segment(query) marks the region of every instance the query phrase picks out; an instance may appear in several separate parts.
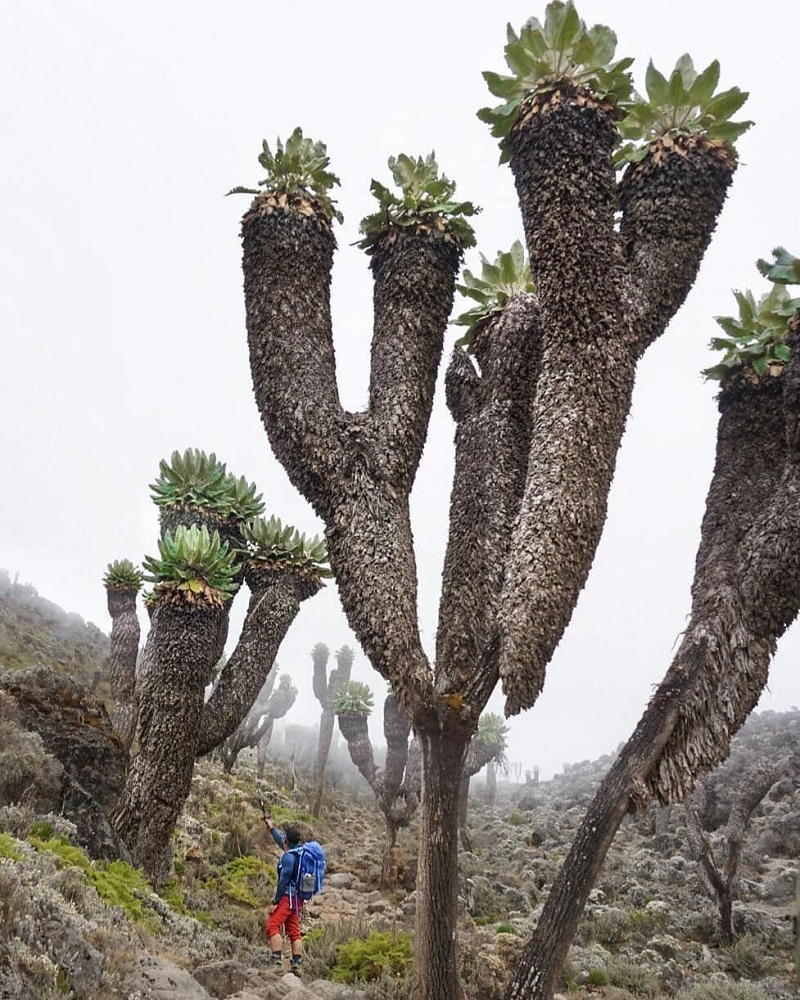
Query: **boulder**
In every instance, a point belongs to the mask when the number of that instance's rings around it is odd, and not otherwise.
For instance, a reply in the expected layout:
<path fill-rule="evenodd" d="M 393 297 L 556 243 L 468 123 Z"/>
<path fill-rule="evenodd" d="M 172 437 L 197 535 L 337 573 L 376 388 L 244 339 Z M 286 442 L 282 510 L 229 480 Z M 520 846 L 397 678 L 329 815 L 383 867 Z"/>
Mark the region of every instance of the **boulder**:
<path fill-rule="evenodd" d="M 116 801 L 123 787 L 129 757 L 113 729 L 102 702 L 73 680 L 44 667 L 35 667 L 24 670 L 3 672 L 0 676 L 0 685 L 17 703 L 21 723 L 26 729 L 39 735 L 46 751 L 60 763 L 63 769 L 60 788 L 50 808 L 63 814 L 76 824 L 79 841 L 91 856 L 98 858 L 127 858 L 127 852 L 108 822 L 107 814 Z"/>
<path fill-rule="evenodd" d="M 126 996 L 138 991 L 146 1000 L 209 1000 L 210 995 L 189 972 L 167 959 L 147 954 L 141 954 L 133 972 L 127 976 L 125 983 Z"/>

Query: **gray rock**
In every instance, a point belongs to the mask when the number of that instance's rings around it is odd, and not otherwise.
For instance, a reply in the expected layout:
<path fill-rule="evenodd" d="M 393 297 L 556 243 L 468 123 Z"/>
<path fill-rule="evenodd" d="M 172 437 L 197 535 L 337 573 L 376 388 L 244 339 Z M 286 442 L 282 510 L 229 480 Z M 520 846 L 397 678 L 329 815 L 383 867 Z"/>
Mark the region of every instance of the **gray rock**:
<path fill-rule="evenodd" d="M 193 976 L 213 998 L 225 998 L 232 994 L 243 989 L 248 978 L 249 968 L 243 963 L 231 960 L 208 963 L 193 970 Z"/>
<path fill-rule="evenodd" d="M 326 884 L 337 889 L 349 889 L 353 888 L 356 882 L 356 878 L 352 873 L 346 872 L 337 872 L 326 878 Z"/>
<path fill-rule="evenodd" d="M 63 767 L 62 784 L 52 811 L 61 812 L 77 826 L 79 841 L 94 858 L 128 858 L 127 852 L 105 817 L 117 799 L 123 786 L 129 758 L 113 729 L 103 704 L 78 683 L 45 667 L 37 667 L 19 671 L 6 671 L 0 674 L 0 686 L 16 700 L 23 725 L 40 736 L 47 752 L 57 759 Z"/>
<path fill-rule="evenodd" d="M 126 978 L 125 988 L 127 995 L 139 990 L 147 1000 L 209 1000 L 210 995 L 191 974 L 167 959 L 145 954 L 139 957 L 135 970 Z"/>

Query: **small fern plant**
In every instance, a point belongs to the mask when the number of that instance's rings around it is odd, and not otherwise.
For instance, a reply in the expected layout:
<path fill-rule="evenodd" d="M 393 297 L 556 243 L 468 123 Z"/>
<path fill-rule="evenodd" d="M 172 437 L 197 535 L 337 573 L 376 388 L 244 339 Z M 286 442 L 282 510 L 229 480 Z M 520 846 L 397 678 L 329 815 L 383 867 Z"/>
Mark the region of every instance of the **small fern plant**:
<path fill-rule="evenodd" d="M 304 216 L 312 216 L 319 212 L 329 221 L 335 219 L 342 224 L 344 218 L 329 193 L 333 187 L 340 185 L 339 178 L 329 170 L 330 160 L 325 143 L 303 136 L 302 129 L 297 126 L 285 144 L 278 137 L 274 154 L 266 140 L 262 140 L 262 152 L 257 159 L 267 175 L 257 182 L 258 188 L 238 186 L 231 189 L 226 195 L 237 194 L 264 195 L 266 200 L 265 207 L 268 213 L 277 210 L 295 210 Z"/>
<path fill-rule="evenodd" d="M 388 977 L 401 978 L 409 971 L 413 961 L 411 937 L 405 932 L 394 934 L 387 931 L 371 931 L 367 938 L 352 938 L 336 946 L 336 962 L 331 972 L 331 981 L 344 983 L 371 982 Z"/>
<path fill-rule="evenodd" d="M 239 567 L 235 560 L 237 553 L 221 540 L 218 532 L 209 533 L 207 528 L 194 525 L 189 528 L 179 524 L 174 534 L 167 530 L 159 543 L 159 558 L 145 557 L 144 566 L 149 574 L 143 578 L 155 584 L 153 592 L 148 598 L 148 602 L 163 600 L 191 605 L 209 604 L 221 606 L 238 588 L 236 577 Z"/>
<path fill-rule="evenodd" d="M 348 681 L 340 687 L 334 706 L 334 712 L 338 715 L 353 715 L 365 717 L 370 715 L 374 707 L 374 699 L 370 687 L 362 682 Z"/>
<path fill-rule="evenodd" d="M 510 158 L 509 137 L 513 128 L 538 96 L 547 94 L 566 84 L 589 93 L 599 102 L 612 108 L 630 99 L 633 81 L 628 70 L 633 61 L 631 57 L 614 61 L 617 39 L 611 28 L 598 24 L 589 29 L 579 16 L 572 0 L 566 3 L 556 0 L 547 5 L 544 23 L 533 17 L 524 24 L 518 34 L 508 24 L 505 57 L 511 76 L 485 71 L 483 75 L 491 93 L 505 102 L 495 107 L 480 109 L 478 117 L 491 126 L 492 135 L 499 139 L 502 164 Z"/>
<path fill-rule="evenodd" d="M 113 561 L 108 564 L 106 572 L 103 577 L 103 585 L 110 590 L 131 590 L 137 593 L 142 586 L 143 578 L 142 573 L 134 563 L 127 559 Z"/>
<path fill-rule="evenodd" d="M 766 376 L 780 376 L 791 353 L 786 341 L 790 321 L 800 311 L 800 298 L 793 298 L 788 289 L 788 284 L 800 284 L 800 261 L 780 246 L 773 251 L 773 263 L 760 259 L 756 267 L 773 283 L 773 287 L 757 300 L 749 290 L 734 292 L 738 307 L 738 317 L 722 316 L 715 319 L 726 335 L 713 338 L 710 347 L 723 353 L 721 361 L 702 372 L 707 379 L 723 381 L 740 374 L 752 382 Z"/>
<path fill-rule="evenodd" d="M 475 245 L 474 231 L 466 218 L 476 215 L 480 210 L 470 202 L 455 200 L 456 184 L 440 172 L 435 153 L 431 152 L 427 157 L 412 158 L 404 154 L 389 158 L 388 165 L 399 195 L 373 179 L 370 190 L 379 203 L 378 211 L 365 217 L 360 224 L 360 232 L 364 235 L 357 245 L 369 253 L 373 253 L 381 241 L 393 242 L 403 230 L 425 233 L 432 237 L 455 243 L 463 249 Z"/>
<path fill-rule="evenodd" d="M 715 60 L 699 74 L 690 56 L 684 53 L 678 60 L 668 79 L 650 61 L 645 80 L 647 98 L 637 95 L 619 126 L 620 136 L 628 141 L 620 146 L 614 158 L 618 166 L 639 162 L 652 150 L 659 157 L 658 146 L 670 148 L 679 140 L 678 149 L 685 147 L 687 138 L 705 142 L 736 158 L 735 140 L 754 124 L 750 120 L 736 122 L 731 119 L 747 100 L 749 94 L 734 87 L 716 94 L 720 73 L 719 61 Z"/>
<path fill-rule="evenodd" d="M 452 323 L 466 327 L 463 336 L 456 341 L 456 346 L 464 347 L 470 352 L 474 350 L 476 339 L 489 320 L 501 314 L 515 294 L 535 292 L 529 264 L 521 242 L 516 240 L 508 252 L 498 252 L 492 264 L 481 254 L 481 277 L 476 277 L 468 268 L 463 271 L 462 282 L 455 287 L 464 296 L 473 299 L 477 304 L 459 315 Z"/>

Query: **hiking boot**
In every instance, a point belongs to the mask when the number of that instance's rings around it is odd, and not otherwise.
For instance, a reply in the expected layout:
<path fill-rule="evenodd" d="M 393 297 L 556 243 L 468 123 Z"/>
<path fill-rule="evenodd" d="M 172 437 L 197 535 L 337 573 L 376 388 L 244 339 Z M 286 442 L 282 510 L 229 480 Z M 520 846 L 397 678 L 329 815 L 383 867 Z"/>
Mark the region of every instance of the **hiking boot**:
<path fill-rule="evenodd" d="M 292 961 L 290 965 L 290 972 L 297 977 L 301 978 L 302 973 L 301 968 L 301 963 L 299 962 Z"/>

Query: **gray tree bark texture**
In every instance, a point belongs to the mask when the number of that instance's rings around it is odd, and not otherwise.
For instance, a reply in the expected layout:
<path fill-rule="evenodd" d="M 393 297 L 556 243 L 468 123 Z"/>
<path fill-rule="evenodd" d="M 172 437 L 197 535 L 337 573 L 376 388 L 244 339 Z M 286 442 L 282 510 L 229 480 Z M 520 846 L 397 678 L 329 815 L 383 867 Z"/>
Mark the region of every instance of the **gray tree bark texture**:
<path fill-rule="evenodd" d="M 112 724 L 126 750 L 130 751 L 136 726 L 137 710 L 136 681 L 136 668 L 139 649 L 140 627 L 136 609 L 137 591 L 128 588 L 110 587 L 107 591 L 108 610 L 112 620 L 110 644 L 109 673 L 114 705 L 111 715 Z"/>
<path fill-rule="evenodd" d="M 507 1000 L 549 1000 L 586 902 L 624 815 L 643 809 L 653 797 L 665 806 L 682 800 L 690 793 L 697 779 L 727 757 L 731 739 L 755 705 L 765 685 L 776 644 L 800 609 L 800 538 L 792 527 L 800 516 L 800 405 L 800 353 L 798 349 L 798 318 L 794 318 L 789 343 L 793 354 L 781 377 L 735 378 L 722 389 L 715 469 L 706 504 L 692 590 L 692 612 L 675 658 L 636 728 L 598 790 L 581 825 L 506 995 Z"/>
<path fill-rule="evenodd" d="M 456 961 L 456 859 L 459 776 L 469 742 L 498 678 L 502 679 L 508 714 L 531 706 L 541 690 L 547 664 L 566 627 L 589 572 L 604 524 L 607 500 L 640 355 L 663 330 L 690 290 L 731 180 L 732 165 L 701 148 L 644 160 L 622 190 L 623 224 L 616 230 L 617 191 L 612 155 L 616 131 L 611 113 L 587 93 L 562 85 L 557 93 L 533 100 L 512 135 L 512 163 L 537 295 L 521 297 L 477 334 L 474 359 L 457 348 L 446 373 L 447 403 L 456 422 L 456 461 L 434 667 L 421 646 L 417 609 L 417 576 L 408 501 L 425 439 L 460 255 L 457 247 L 422 231 L 394 228 L 372 253 L 374 320 L 368 409 L 347 413 L 338 400 L 330 312 L 330 277 L 335 242 L 322 212 L 268 211 L 264 197 L 257 197 L 242 221 L 243 267 L 251 370 L 256 399 L 272 447 L 291 479 L 325 523 L 330 559 L 347 619 L 374 668 L 385 678 L 411 719 L 422 748 L 423 771 L 414 1000 L 458 1000 L 461 992 Z"/>
<path fill-rule="evenodd" d="M 703 881 L 716 902 L 720 916 L 720 941 L 727 946 L 734 943 L 733 904 L 736 878 L 746 829 L 753 813 L 778 779 L 795 772 L 800 759 L 787 758 L 779 762 L 766 760 L 758 761 L 750 767 L 744 775 L 733 800 L 731 811 L 721 837 L 724 860 L 720 866 L 717 862 L 709 834 L 703 827 L 703 817 L 706 805 L 706 793 L 704 783 L 700 780 L 686 803 L 687 829 L 690 845 L 700 865 Z"/>

